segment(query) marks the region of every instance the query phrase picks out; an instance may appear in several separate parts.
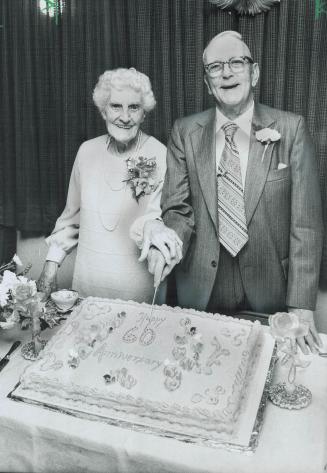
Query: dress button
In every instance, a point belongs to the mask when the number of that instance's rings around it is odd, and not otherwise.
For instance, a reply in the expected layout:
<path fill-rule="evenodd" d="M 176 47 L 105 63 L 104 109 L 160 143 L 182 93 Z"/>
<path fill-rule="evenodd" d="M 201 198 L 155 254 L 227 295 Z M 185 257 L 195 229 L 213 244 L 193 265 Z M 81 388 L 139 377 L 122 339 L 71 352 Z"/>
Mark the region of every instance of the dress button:
<path fill-rule="evenodd" d="M 217 266 L 217 262 L 213 260 L 211 263 L 211 266 L 214 268 L 218 267 Z"/>

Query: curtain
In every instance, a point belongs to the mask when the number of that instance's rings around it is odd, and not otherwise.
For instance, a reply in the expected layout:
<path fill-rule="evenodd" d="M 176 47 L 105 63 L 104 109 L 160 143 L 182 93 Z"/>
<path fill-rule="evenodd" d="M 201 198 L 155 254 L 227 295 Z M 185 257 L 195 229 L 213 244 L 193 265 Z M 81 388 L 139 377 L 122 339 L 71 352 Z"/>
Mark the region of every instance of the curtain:
<path fill-rule="evenodd" d="M 218 9 L 207 0 L 65 0 L 62 12 L 52 18 L 40 10 L 38 0 L 1 0 L 0 7 L 2 25 L 0 29 L 2 40 L 1 70 L 2 152 L 0 167 L 0 225 L 27 231 L 50 232 L 64 205 L 71 168 L 79 145 L 83 141 L 105 132 L 103 121 L 92 103 L 92 91 L 99 75 L 105 70 L 117 67 L 134 67 L 150 76 L 158 105 L 145 122 L 145 130 L 165 143 L 175 118 L 203 110 L 212 103 L 203 85 L 202 52 L 209 39 L 222 30 L 237 30 L 243 35 L 261 69 L 260 81 L 256 89 L 256 98 L 264 104 L 305 115 L 317 147 L 325 221 L 327 221 L 327 93 L 324 86 L 327 73 L 326 49 L 327 43 L 327 13 L 316 14 L 316 0 L 282 0 L 267 13 L 249 17 Z M 322 276 L 327 282 L 327 245 L 326 241 L 322 265 Z"/>
<path fill-rule="evenodd" d="M 0 266 L 5 263 L 9 262 L 15 253 L 16 251 L 16 231 L 15 227 L 7 227 L 0 225 Z"/>

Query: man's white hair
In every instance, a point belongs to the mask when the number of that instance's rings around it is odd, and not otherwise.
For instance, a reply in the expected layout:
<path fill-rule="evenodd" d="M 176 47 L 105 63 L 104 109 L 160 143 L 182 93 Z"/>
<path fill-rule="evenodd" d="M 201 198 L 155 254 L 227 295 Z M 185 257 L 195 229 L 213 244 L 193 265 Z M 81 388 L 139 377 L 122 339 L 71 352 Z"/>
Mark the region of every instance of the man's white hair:
<path fill-rule="evenodd" d="M 242 35 L 238 32 L 233 30 L 227 30 L 218 34 L 211 39 L 207 45 L 203 52 L 203 64 L 205 61 L 205 55 L 207 50 L 210 45 L 218 39 L 222 38 L 223 37 L 229 37 L 232 39 L 236 39 L 240 41 L 243 45 L 247 52 L 246 56 L 247 55 L 252 58 L 251 52 L 246 44 L 242 39 Z"/>
<path fill-rule="evenodd" d="M 242 41 L 242 36 L 239 32 L 232 30 L 227 30 L 220 33 L 213 38 L 212 39 L 210 42 L 215 39 L 220 38 L 218 37 L 228 36 L 236 38 Z"/>

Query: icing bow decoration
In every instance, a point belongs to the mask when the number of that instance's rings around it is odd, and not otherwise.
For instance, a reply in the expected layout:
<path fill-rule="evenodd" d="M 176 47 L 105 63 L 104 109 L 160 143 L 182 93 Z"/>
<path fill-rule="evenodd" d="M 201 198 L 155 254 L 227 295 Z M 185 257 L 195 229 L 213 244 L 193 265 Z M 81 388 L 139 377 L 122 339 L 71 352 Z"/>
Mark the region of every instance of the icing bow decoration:
<path fill-rule="evenodd" d="M 264 128 L 257 131 L 256 130 L 255 136 L 258 141 L 265 145 L 264 151 L 262 157 L 261 162 L 263 162 L 267 148 L 272 143 L 279 141 L 281 137 L 281 134 L 276 130 L 269 128 Z"/>

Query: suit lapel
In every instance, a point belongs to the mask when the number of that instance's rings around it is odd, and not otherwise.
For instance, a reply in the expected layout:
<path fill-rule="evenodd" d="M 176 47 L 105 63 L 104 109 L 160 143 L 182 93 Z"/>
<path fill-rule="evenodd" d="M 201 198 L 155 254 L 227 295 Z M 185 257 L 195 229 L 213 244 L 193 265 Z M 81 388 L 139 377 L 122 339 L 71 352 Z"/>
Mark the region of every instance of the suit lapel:
<path fill-rule="evenodd" d="M 211 109 L 205 119 L 198 123 L 199 127 L 191 134 L 191 141 L 194 154 L 194 159 L 198 174 L 201 189 L 210 215 L 218 235 L 217 195 L 216 166 L 215 133 L 215 109 Z"/>
<path fill-rule="evenodd" d="M 255 104 L 252 123 L 248 161 L 245 185 L 244 194 L 247 225 L 249 225 L 255 210 L 257 206 L 265 184 L 270 166 L 274 142 L 268 145 L 264 153 L 265 147 L 266 146 L 256 139 L 255 134 L 259 129 L 267 128 L 274 123 L 274 119 L 268 115 L 264 108 L 259 105 L 261 104 Z"/>

